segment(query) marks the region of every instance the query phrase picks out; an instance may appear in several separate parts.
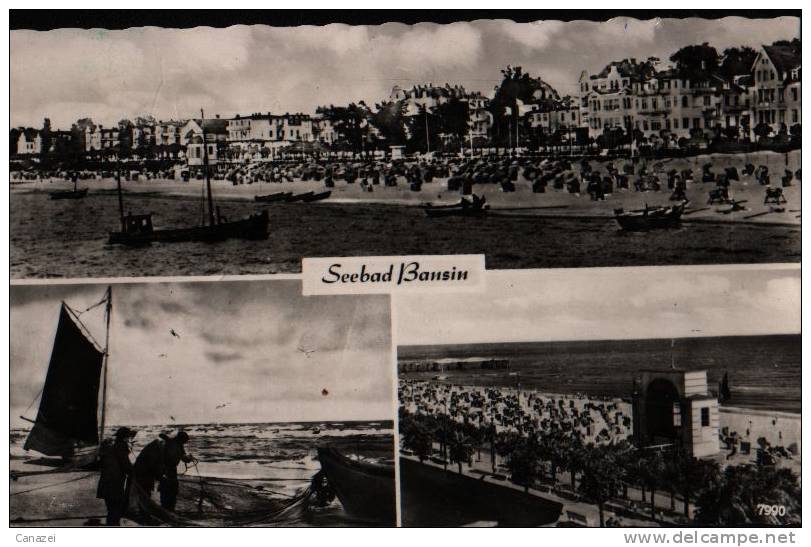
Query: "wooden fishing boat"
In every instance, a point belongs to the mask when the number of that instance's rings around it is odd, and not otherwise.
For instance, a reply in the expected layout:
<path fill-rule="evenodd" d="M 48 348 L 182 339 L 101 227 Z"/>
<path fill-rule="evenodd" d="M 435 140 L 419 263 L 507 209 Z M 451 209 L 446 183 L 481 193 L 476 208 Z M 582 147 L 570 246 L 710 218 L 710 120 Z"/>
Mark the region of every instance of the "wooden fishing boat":
<path fill-rule="evenodd" d="M 303 202 L 313 202 L 323 200 L 329 198 L 331 195 L 331 191 L 324 191 L 326 192 L 315 193 L 310 195 L 306 195 L 302 199 Z"/>
<path fill-rule="evenodd" d="M 311 191 L 304 193 L 291 195 L 286 197 L 285 202 L 292 202 L 305 201 L 305 199 L 315 195 L 315 193 Z"/>
<path fill-rule="evenodd" d="M 347 512 L 360 518 L 371 519 L 386 525 L 394 525 L 396 521 L 395 482 L 395 473 L 393 464 L 375 463 L 351 459 L 343 454 L 333 446 L 318 447 L 318 460 L 330 486 Z"/>
<path fill-rule="evenodd" d="M 461 206 L 456 205 L 445 207 L 441 206 L 437 207 L 433 206 L 429 206 L 423 207 L 423 210 L 427 216 L 432 218 L 457 216 L 466 217 L 481 217 L 486 215 L 489 209 L 486 205 L 481 207 Z"/>
<path fill-rule="evenodd" d="M 287 198 L 292 196 L 294 194 L 291 192 L 278 192 L 270 194 L 254 196 L 255 202 L 267 203 L 285 201 Z"/>
<path fill-rule="evenodd" d="M 117 182 L 121 228 L 120 232 L 110 232 L 108 243 L 135 246 L 140 246 L 155 242 L 186 242 L 190 241 L 211 242 L 233 239 L 262 240 L 268 238 L 268 215 L 266 211 L 251 215 L 246 218 L 234 221 L 230 221 L 221 216 L 219 209 L 214 207 L 209 170 L 205 124 L 203 124 L 203 152 L 208 218 L 206 224 L 187 228 L 154 229 L 151 214 L 124 215 L 124 211 L 119 168 Z M 205 120 L 203 111 L 201 110 L 202 119 Z"/>
<path fill-rule="evenodd" d="M 49 196 L 51 200 L 78 199 L 81 199 L 87 196 L 88 192 L 88 188 L 79 189 L 58 191 L 50 192 Z"/>
<path fill-rule="evenodd" d="M 646 231 L 654 229 L 665 229 L 679 226 L 681 217 L 684 211 L 687 201 L 678 204 L 666 207 L 659 206 L 651 207 L 647 206 L 643 209 L 628 211 L 627 212 L 620 208 L 614 210 L 616 221 L 623 230 L 628 231 Z"/>
<path fill-rule="evenodd" d="M 484 197 L 480 199 L 474 195 L 473 201 L 462 199 L 457 203 L 451 204 L 437 205 L 428 203 L 422 206 L 423 210 L 428 217 L 444 217 L 455 216 L 478 217 L 486 215 L 489 208 Z"/>
<path fill-rule="evenodd" d="M 92 464 L 97 459 L 99 445 L 105 426 L 106 376 L 108 353 L 110 316 L 112 307 L 112 292 L 109 286 L 104 297 L 97 305 L 105 305 L 105 318 L 107 329 L 104 348 L 99 345 L 79 318 L 80 314 L 62 301 L 48 369 L 40 398 L 39 408 L 35 419 L 20 417 L 33 424 L 24 444 L 25 451 L 32 450 L 52 459 L 39 459 L 36 464 L 58 467 L 76 468 Z"/>

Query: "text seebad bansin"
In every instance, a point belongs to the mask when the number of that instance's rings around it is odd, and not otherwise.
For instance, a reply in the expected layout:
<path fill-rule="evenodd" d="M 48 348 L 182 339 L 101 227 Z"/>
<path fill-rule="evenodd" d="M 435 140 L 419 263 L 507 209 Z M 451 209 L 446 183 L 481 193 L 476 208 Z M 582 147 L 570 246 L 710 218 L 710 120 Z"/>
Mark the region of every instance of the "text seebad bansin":
<path fill-rule="evenodd" d="M 458 269 L 454 265 L 450 269 L 434 270 L 423 269 L 419 262 L 414 261 L 395 264 L 390 264 L 388 268 L 382 271 L 369 271 L 364 263 L 357 272 L 342 272 L 342 265 L 337 263 L 330 266 L 326 275 L 322 277 L 322 281 L 327 284 L 340 283 L 346 284 L 353 283 L 394 283 L 398 285 L 417 282 L 454 282 L 468 280 L 469 270 Z"/>

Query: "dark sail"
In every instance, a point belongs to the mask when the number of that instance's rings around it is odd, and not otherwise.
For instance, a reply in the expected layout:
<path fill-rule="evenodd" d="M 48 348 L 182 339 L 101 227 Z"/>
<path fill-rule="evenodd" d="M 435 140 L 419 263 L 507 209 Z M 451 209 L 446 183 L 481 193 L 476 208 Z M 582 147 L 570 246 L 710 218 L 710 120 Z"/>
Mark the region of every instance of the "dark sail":
<path fill-rule="evenodd" d="M 44 387 L 36 420 L 24 446 L 26 450 L 32 449 L 49 456 L 70 456 L 76 443 L 83 445 L 95 445 L 99 443 L 97 414 L 100 379 L 104 355 L 82 331 L 63 302 Z"/>

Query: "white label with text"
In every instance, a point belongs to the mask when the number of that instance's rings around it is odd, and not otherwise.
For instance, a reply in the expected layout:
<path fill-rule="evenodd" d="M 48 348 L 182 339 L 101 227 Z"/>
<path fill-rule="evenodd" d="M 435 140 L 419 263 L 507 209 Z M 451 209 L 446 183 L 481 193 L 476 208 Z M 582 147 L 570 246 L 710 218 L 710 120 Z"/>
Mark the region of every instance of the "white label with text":
<path fill-rule="evenodd" d="M 307 258 L 302 259 L 303 295 L 374 293 L 379 294 L 416 290 L 478 290 L 483 288 L 485 265 L 484 255 L 414 255 L 416 256 Z"/>

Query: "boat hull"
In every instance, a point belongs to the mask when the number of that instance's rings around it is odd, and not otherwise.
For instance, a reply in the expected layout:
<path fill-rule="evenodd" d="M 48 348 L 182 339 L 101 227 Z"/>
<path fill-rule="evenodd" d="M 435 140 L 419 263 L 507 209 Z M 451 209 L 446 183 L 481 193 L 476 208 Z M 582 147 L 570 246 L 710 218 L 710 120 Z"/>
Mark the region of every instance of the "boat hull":
<path fill-rule="evenodd" d="M 559 520 L 563 507 L 561 503 L 534 495 L 515 488 L 459 474 L 449 468 L 448 471 L 401 456 L 400 461 L 401 513 L 402 526 L 437 527 L 462 526 L 485 523 L 501 526 L 538 526 L 551 524 Z"/>
<path fill-rule="evenodd" d="M 486 215 L 488 210 L 487 208 L 462 207 L 456 206 L 442 206 L 438 207 L 424 207 L 423 210 L 428 217 L 433 218 L 449 217 L 453 216 L 466 217 L 481 217 Z"/>
<path fill-rule="evenodd" d="M 314 192 L 306 192 L 306 193 L 291 195 L 286 197 L 285 200 L 287 202 L 295 202 L 304 201 L 314 196 Z"/>
<path fill-rule="evenodd" d="M 272 194 L 264 195 L 258 195 L 254 197 L 255 202 L 268 203 L 286 201 L 286 199 L 294 195 L 290 192 L 280 192 Z"/>
<path fill-rule="evenodd" d="M 49 196 L 51 200 L 78 199 L 86 197 L 88 193 L 88 189 L 86 187 L 85 189 L 77 190 L 73 191 L 73 190 L 50 192 Z"/>
<path fill-rule="evenodd" d="M 326 475 L 329 484 L 333 489 L 347 512 L 357 517 L 374 520 L 386 525 L 394 526 L 396 522 L 395 479 L 394 467 L 390 465 L 368 463 L 350 459 L 331 447 L 318 447 L 318 457 L 321 468 Z"/>
<path fill-rule="evenodd" d="M 615 219 L 621 228 L 626 231 L 646 231 L 660 229 L 677 228 L 680 224 L 682 214 L 684 210 L 684 206 L 676 206 L 661 210 L 652 210 L 645 212 L 616 213 Z"/>
<path fill-rule="evenodd" d="M 190 228 L 157 230 L 145 233 L 110 232 L 109 243 L 136 246 L 148 244 L 154 242 L 213 242 L 231 239 L 263 240 L 268 238 L 268 214 L 266 210 L 245 219 L 231 222 L 223 222 L 210 226 L 202 226 Z"/>
<path fill-rule="evenodd" d="M 306 202 L 313 202 L 323 200 L 329 198 L 331 195 L 331 191 L 328 191 L 319 193 L 316 194 L 308 195 L 302 198 L 301 201 Z"/>

